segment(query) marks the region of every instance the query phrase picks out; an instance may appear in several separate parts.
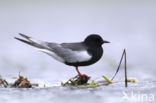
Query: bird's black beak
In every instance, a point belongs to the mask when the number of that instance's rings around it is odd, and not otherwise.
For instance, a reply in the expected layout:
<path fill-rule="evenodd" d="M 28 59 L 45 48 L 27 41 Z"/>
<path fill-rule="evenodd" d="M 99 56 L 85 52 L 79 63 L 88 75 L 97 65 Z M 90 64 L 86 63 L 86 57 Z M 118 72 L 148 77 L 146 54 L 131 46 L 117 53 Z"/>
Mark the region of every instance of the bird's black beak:
<path fill-rule="evenodd" d="M 109 41 L 103 40 L 103 43 L 111 43 Z"/>

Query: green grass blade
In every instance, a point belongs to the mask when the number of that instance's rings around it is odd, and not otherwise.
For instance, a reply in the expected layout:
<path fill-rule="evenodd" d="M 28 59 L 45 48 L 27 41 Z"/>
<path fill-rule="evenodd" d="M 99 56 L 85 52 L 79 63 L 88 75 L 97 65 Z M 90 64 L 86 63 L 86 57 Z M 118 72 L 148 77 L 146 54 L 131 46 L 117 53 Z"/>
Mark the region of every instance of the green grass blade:
<path fill-rule="evenodd" d="M 112 84 L 113 82 L 103 75 L 102 77 L 109 83 Z"/>

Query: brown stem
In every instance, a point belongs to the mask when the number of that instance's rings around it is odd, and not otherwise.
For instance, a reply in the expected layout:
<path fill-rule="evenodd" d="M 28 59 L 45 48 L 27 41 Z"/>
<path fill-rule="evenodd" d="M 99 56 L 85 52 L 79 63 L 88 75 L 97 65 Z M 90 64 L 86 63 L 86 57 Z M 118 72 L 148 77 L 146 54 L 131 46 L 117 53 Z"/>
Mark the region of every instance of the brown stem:
<path fill-rule="evenodd" d="M 123 51 L 122 56 L 120 60 L 120 62 L 117 69 L 115 74 L 112 78 L 111 81 L 114 79 L 118 72 L 120 68 L 124 55 L 125 51 Z"/>
<path fill-rule="evenodd" d="M 125 57 L 124 55 L 125 59 L 125 87 L 128 87 L 127 78 L 127 59 L 126 54 L 126 50 L 124 48 Z"/>

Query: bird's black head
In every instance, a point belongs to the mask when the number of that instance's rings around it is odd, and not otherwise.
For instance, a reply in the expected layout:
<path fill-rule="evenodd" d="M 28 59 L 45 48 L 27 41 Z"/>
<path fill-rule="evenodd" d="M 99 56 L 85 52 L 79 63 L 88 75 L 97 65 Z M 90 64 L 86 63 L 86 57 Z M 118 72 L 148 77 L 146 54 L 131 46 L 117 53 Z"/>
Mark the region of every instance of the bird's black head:
<path fill-rule="evenodd" d="M 101 47 L 103 45 L 101 44 L 107 43 L 111 43 L 108 41 L 103 40 L 101 36 L 97 34 L 90 34 L 84 41 L 84 43 L 90 46 Z"/>

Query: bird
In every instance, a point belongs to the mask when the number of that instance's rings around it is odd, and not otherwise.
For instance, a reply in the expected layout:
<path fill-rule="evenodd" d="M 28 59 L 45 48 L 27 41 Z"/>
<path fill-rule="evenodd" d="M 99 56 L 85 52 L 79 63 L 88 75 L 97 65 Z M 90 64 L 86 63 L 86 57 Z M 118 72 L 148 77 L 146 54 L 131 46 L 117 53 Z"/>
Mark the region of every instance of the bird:
<path fill-rule="evenodd" d="M 54 59 L 63 63 L 70 66 L 74 66 L 78 74 L 78 76 L 88 76 L 85 74 L 81 74 L 78 68 L 78 67 L 83 66 L 88 66 L 93 64 L 100 60 L 103 54 L 103 50 L 102 45 L 106 43 L 110 43 L 109 41 L 103 40 L 103 38 L 98 34 L 91 34 L 87 36 L 84 40 L 80 42 L 68 43 L 59 43 L 49 42 L 38 40 L 21 33 L 18 34 L 22 37 L 24 38 L 14 37 L 14 38 L 20 41 L 30 45 L 37 48 L 40 51 L 45 53 L 54 58 Z"/>

